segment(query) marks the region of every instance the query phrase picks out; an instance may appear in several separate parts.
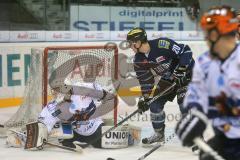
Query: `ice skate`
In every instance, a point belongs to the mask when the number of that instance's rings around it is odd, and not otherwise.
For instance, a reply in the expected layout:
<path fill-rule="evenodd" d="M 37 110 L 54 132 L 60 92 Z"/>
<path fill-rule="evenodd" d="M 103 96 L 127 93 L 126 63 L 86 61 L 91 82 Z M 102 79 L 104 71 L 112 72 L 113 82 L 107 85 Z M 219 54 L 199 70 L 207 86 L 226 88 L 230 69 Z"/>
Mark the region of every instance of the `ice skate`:
<path fill-rule="evenodd" d="M 142 144 L 147 145 L 149 145 L 157 143 L 162 143 L 166 140 L 165 139 L 164 129 L 160 129 L 162 130 L 156 132 L 151 136 L 147 138 L 143 138 L 142 140 Z"/>

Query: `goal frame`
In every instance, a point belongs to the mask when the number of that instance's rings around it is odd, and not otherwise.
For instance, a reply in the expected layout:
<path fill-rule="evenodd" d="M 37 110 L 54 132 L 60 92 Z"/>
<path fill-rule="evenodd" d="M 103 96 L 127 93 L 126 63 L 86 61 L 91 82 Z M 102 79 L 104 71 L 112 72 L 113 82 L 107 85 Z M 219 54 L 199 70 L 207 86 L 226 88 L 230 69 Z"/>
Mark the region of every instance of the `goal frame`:
<path fill-rule="evenodd" d="M 97 45 L 89 46 L 90 45 L 86 46 L 49 46 L 44 48 L 43 55 L 43 71 L 42 76 L 43 74 L 42 85 L 42 99 L 43 107 L 46 106 L 46 105 L 48 101 L 48 62 L 47 64 L 48 55 L 49 51 L 54 50 L 80 50 L 105 49 L 109 49 L 113 50 L 114 54 L 114 60 L 115 64 L 114 69 L 114 79 L 117 80 L 118 78 L 118 47 L 115 45 L 109 47 Z M 117 123 L 117 115 L 118 117 L 117 110 L 117 97 L 114 102 L 114 114 L 113 112 L 114 120 L 114 125 L 118 124 Z"/>

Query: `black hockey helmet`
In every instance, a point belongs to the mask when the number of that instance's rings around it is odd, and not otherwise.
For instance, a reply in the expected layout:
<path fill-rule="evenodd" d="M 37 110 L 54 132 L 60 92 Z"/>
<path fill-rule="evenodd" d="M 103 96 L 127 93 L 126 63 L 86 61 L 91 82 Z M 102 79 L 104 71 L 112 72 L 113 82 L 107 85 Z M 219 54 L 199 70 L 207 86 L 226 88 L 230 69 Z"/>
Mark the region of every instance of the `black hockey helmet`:
<path fill-rule="evenodd" d="M 127 41 L 134 42 L 140 41 L 144 43 L 145 42 L 147 42 L 147 34 L 144 29 L 137 27 L 135 28 L 134 28 L 128 32 L 127 37 Z"/>

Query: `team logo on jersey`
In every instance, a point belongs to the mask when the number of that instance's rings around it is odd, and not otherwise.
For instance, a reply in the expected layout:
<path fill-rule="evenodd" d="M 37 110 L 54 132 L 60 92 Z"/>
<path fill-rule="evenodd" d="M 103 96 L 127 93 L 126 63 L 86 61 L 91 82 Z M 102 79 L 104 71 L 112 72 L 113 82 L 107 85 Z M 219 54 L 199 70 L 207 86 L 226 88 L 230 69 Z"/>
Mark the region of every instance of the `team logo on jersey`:
<path fill-rule="evenodd" d="M 159 56 L 161 57 L 156 58 L 156 62 L 159 62 L 157 63 L 164 61 L 165 59 L 165 57 L 163 56 Z"/>
<path fill-rule="evenodd" d="M 158 48 L 162 48 L 169 49 L 170 44 L 171 43 L 165 40 L 159 40 L 158 44 Z"/>

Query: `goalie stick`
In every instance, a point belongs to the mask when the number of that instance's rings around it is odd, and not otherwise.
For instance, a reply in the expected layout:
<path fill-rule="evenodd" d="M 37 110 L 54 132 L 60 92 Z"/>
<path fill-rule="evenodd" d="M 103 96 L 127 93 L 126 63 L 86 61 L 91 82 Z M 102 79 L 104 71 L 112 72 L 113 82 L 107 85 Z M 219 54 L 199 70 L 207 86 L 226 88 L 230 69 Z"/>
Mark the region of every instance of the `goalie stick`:
<path fill-rule="evenodd" d="M 75 142 L 72 143 L 74 144 L 76 148 L 67 147 L 62 145 L 60 145 L 53 143 L 45 141 L 44 144 L 45 144 L 56 147 L 66 150 L 75 152 L 80 153 L 82 153 L 82 149 L 79 145 L 79 143 L 75 141 Z M 9 131 L 13 132 L 14 133 L 19 137 L 27 138 L 26 137 L 26 135 L 24 133 L 10 129 Z"/>
<path fill-rule="evenodd" d="M 102 134 L 101 136 L 97 137 L 87 144 L 85 145 L 81 145 L 82 148 L 85 148 L 92 144 L 104 136 L 108 133 L 115 129 L 116 128 L 121 125 L 133 116 L 138 113 L 139 113 L 140 110 L 138 109 L 136 110 L 126 117 L 121 121 L 114 126 L 109 129 Z M 151 99 L 151 100 L 146 103 L 149 105 L 162 96 L 174 87 L 175 87 L 176 83 L 173 83 L 172 85 L 167 88 L 159 94 Z"/>

